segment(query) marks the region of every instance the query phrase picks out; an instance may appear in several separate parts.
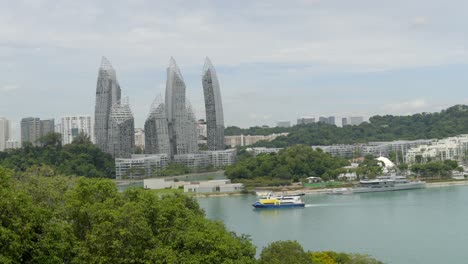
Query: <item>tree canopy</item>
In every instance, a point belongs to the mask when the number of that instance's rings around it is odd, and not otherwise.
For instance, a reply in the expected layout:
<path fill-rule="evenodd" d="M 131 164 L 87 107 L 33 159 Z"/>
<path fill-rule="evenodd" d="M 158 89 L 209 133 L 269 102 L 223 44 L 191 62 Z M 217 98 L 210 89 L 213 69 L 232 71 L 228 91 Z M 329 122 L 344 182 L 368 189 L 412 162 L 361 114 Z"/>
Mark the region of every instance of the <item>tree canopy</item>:
<path fill-rule="evenodd" d="M 13 172 L 0 167 L 0 245 L 0 263 L 255 263 L 255 248 L 247 237 L 228 232 L 221 222 L 208 220 L 194 199 L 184 195 L 159 196 L 143 189 L 130 189 L 122 193 L 118 192 L 115 183 L 106 179 L 90 179 L 79 177 L 54 176 L 50 177 L 30 176 L 12 177 Z"/>
<path fill-rule="evenodd" d="M 252 157 L 246 157 L 234 164 L 226 167 L 225 174 L 229 179 L 250 179 L 258 177 L 267 177 L 291 180 L 290 179 L 312 176 L 327 177 L 336 177 L 339 173 L 339 169 L 349 164 L 346 160 L 338 157 L 334 157 L 327 153 L 325 153 L 319 149 L 315 150 L 308 146 L 301 145 L 297 145 L 282 150 L 278 153 L 262 154 Z"/>
<path fill-rule="evenodd" d="M 289 132 L 289 136 L 281 136 L 270 142 L 263 141 L 255 143 L 254 146 L 275 147 L 285 147 L 297 144 L 314 145 L 321 145 L 344 144 L 365 143 L 373 141 L 411 140 L 422 139 L 443 138 L 468 133 L 468 105 L 456 105 L 443 111 L 434 113 L 421 113 L 407 116 L 377 115 L 370 118 L 369 122 L 365 122 L 357 126 L 350 126 L 340 127 L 319 122 L 317 123 L 305 125 L 298 125 L 288 128 L 274 128 L 254 127 L 246 129 L 241 129 L 237 127 L 228 127 L 225 131 L 226 135 L 244 134 L 245 135 L 264 135 L 283 132 Z"/>
<path fill-rule="evenodd" d="M 80 135 L 70 144 L 63 146 L 60 141 L 60 134 L 52 133 L 45 136 L 39 140 L 41 146 L 34 146 L 30 143 L 25 143 L 21 149 L 9 149 L 4 152 L 0 152 L 0 165 L 15 170 L 13 171 L 22 172 L 40 167 L 45 167 L 52 175 L 57 174 L 73 175 L 91 177 L 100 177 L 115 178 L 115 165 L 112 156 L 102 151 L 90 141 L 86 135 Z"/>

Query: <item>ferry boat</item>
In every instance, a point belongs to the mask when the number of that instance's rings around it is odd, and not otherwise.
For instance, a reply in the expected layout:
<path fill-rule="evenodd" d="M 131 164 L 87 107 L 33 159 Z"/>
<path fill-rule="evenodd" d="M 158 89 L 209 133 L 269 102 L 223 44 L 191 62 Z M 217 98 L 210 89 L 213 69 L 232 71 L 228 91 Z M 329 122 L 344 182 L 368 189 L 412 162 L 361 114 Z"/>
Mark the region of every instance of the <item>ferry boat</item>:
<path fill-rule="evenodd" d="M 304 207 L 305 203 L 302 201 L 301 196 L 295 195 L 290 195 L 274 196 L 270 195 L 264 198 L 261 198 L 253 204 L 252 205 L 253 207 L 258 208 L 285 208 L 300 207 Z"/>
<path fill-rule="evenodd" d="M 411 181 L 407 180 L 405 176 L 383 176 L 373 180 L 361 180 L 359 187 L 349 188 L 344 188 L 332 190 L 327 194 L 341 194 L 364 193 L 373 192 L 394 191 L 401 190 L 418 189 L 425 188 L 427 182 L 421 181 Z"/>

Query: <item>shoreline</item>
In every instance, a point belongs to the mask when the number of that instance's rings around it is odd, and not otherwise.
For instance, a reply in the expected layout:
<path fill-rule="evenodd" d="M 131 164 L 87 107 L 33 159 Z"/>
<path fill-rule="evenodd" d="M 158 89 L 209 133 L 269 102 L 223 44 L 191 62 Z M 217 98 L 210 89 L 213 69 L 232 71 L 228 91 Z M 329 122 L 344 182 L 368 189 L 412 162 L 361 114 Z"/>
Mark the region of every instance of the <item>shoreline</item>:
<path fill-rule="evenodd" d="M 463 186 L 468 185 L 468 180 L 461 180 L 457 181 L 452 181 L 430 182 L 426 182 L 426 188 L 450 187 L 453 186 Z M 312 189 L 304 188 L 302 189 L 298 189 L 291 191 L 284 191 L 289 194 L 293 194 L 304 193 L 307 195 L 312 195 L 325 194 L 331 189 L 329 188 Z M 195 198 L 202 198 L 219 197 L 236 196 L 252 194 L 253 193 L 247 193 L 249 194 L 238 192 L 232 193 L 211 193 L 197 194 L 192 196 Z"/>

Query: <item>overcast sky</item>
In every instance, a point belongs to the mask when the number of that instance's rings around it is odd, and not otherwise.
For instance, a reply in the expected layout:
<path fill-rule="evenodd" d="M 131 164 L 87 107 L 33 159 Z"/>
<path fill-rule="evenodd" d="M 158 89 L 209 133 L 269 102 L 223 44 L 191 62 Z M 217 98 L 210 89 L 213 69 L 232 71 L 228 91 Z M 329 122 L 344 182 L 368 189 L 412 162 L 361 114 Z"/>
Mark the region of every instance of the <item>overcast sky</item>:
<path fill-rule="evenodd" d="M 166 72 L 170 56 L 174 56 L 186 81 L 188 97 L 194 107 L 198 118 L 204 118 L 204 109 L 201 74 L 205 56 L 209 56 L 217 70 L 221 86 L 226 125 L 249 126 L 266 124 L 273 125 L 279 120 L 295 120 L 302 116 L 334 115 L 339 116 L 385 114 L 405 114 L 426 111 L 437 111 L 450 105 L 468 103 L 468 0 L 395 0 L 389 1 L 363 0 L 167 1 L 30 0 L 0 1 L 0 115 L 18 122 L 22 117 L 33 116 L 49 118 L 75 114 L 94 114 L 95 87 L 101 56 L 107 56 L 116 70 L 123 94 L 129 96 L 137 127 L 142 127 L 154 96 L 164 93 Z"/>

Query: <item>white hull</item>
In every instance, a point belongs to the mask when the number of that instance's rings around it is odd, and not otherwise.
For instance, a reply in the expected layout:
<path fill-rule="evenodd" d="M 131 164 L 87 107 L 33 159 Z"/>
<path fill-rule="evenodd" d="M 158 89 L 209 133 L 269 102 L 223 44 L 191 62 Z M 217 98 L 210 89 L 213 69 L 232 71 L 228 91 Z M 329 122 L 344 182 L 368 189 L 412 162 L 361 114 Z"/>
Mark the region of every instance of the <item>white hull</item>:
<path fill-rule="evenodd" d="M 408 183 L 395 184 L 394 186 L 382 187 L 363 187 L 351 188 L 352 193 L 363 193 L 374 192 L 395 191 L 402 190 L 419 189 L 427 187 L 425 182 L 410 182 Z"/>

